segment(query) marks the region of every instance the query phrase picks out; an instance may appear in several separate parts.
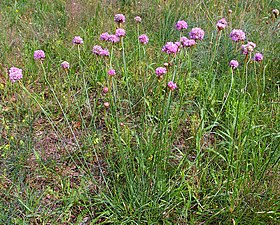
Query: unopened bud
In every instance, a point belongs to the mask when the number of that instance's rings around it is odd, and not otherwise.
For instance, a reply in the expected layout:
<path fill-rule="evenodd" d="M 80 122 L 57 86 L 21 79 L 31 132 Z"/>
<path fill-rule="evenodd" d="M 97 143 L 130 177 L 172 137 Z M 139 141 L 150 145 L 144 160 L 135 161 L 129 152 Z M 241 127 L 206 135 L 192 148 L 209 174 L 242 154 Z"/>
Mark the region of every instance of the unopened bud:
<path fill-rule="evenodd" d="M 276 19 L 279 14 L 279 10 L 277 9 L 273 9 L 272 12 L 274 15 Z"/>
<path fill-rule="evenodd" d="M 103 93 L 107 94 L 106 93 L 110 90 L 109 89 L 108 87 L 104 87 L 103 89 Z"/>
<path fill-rule="evenodd" d="M 105 102 L 104 105 L 107 109 L 110 105 L 109 104 L 109 103 L 110 102 Z"/>

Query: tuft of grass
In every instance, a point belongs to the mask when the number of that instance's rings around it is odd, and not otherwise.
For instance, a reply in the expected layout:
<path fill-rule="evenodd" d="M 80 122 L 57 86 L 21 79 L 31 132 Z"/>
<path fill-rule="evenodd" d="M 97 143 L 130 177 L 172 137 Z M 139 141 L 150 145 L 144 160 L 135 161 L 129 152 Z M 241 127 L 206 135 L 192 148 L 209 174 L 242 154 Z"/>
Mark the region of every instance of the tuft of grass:
<path fill-rule="evenodd" d="M 0 224 L 246 224 L 276 224 L 279 219 L 279 151 L 280 147 L 279 66 L 279 20 L 270 11 L 278 6 L 276 1 L 165 1 L 161 0 L 145 1 L 63 1 L 59 0 L 51 1 L 11 1 L 3 0 L 0 4 L 0 27 L 4 32 L 0 32 L 0 199 Z M 181 36 L 187 36 L 192 27 L 201 27 L 205 32 L 205 36 L 194 48 L 183 49 L 175 55 L 168 55 L 161 50 L 165 43 L 179 41 Z M 265 59 L 260 63 L 248 59 L 240 53 L 241 43 L 233 43 L 228 36 L 232 29 L 243 29 L 246 34 L 246 41 L 252 41 L 258 44 L 254 52 L 261 52 Z M 100 41 L 99 37 L 102 32 L 114 33 L 119 25 L 112 20 L 116 13 L 125 13 L 126 23 L 121 26 L 127 31 L 120 43 L 112 44 Z M 23 69 L 23 80 L 13 83 L 9 81 L 8 70 L 12 65 Z M 110 51 L 110 57 L 98 57 L 91 52 L 93 45 L 100 45 Z M 228 22 L 228 27 L 220 32 L 216 31 L 216 22 L 224 16 Z M 189 28 L 179 33 L 174 27 L 178 19 L 187 21 Z M 168 63 L 167 72 L 161 80 L 156 77 L 155 69 Z M 33 52 L 39 49 L 45 50 L 46 58 L 42 61 L 34 61 Z M 141 45 L 138 40 L 139 34 L 148 34 L 149 40 L 148 45 Z M 84 44 L 76 46 L 71 43 L 73 36 L 83 37 Z M 234 58 L 241 64 L 233 71 L 228 64 Z M 171 80 L 179 86 L 171 92 L 166 85 Z M 65 60 L 70 63 L 70 70 L 64 70 L 59 66 Z M 108 76 L 107 71 L 113 67 L 116 71 L 115 77 Z M 140 24 L 134 23 L 134 17 L 139 15 L 143 18 Z M 103 87 L 108 87 L 108 92 L 104 94 Z"/>

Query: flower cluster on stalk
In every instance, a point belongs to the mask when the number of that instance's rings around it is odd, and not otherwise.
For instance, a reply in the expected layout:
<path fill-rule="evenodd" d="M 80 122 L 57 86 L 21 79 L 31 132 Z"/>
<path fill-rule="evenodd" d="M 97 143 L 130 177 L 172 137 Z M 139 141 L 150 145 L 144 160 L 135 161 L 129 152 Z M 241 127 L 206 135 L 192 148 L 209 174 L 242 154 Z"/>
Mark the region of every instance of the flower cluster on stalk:
<path fill-rule="evenodd" d="M 177 85 L 174 81 L 177 76 L 173 75 L 172 81 L 168 81 L 170 77 L 168 77 L 169 68 L 171 68 L 173 63 L 176 62 L 176 57 L 182 58 L 182 54 L 176 54 L 181 51 L 181 50 L 187 52 L 189 48 L 201 43 L 199 42 L 204 39 L 205 34 L 204 30 L 199 27 L 192 28 L 188 34 L 188 37 L 182 35 L 184 30 L 188 29 L 188 23 L 184 20 L 179 20 L 175 25 L 176 30 L 180 31 L 180 40 L 175 42 L 169 41 L 161 48 L 162 52 L 167 53 L 172 60 L 164 64 L 164 67 L 157 67 L 154 72 L 160 81 L 166 75 L 166 80 L 165 87 L 172 91 L 177 90 Z M 241 49 L 241 53 L 246 56 L 246 60 L 248 55 L 251 55 L 257 46 L 253 41 L 248 41 L 246 45 L 244 42 L 246 39 L 246 35 L 244 31 L 240 29 L 233 29 L 230 33 L 230 37 L 232 41 L 236 42 L 236 50 Z M 105 32 L 100 35 L 100 40 L 106 42 L 117 43 L 124 40 L 123 38 L 126 36 L 126 31 L 121 24 L 125 23 L 127 18 L 122 14 L 116 14 L 114 17 L 114 21 L 119 25 L 114 34 L 112 34 Z M 10 81 L 13 83 L 23 78 L 22 69 L 13 66 L 9 69 L 8 73 Z M 98 56 L 110 56 L 108 49 L 104 48 L 99 45 L 95 45 L 92 49 L 92 53 Z M 42 63 L 45 58 L 45 52 L 42 50 L 36 50 L 33 55 L 35 60 Z M 217 21 L 216 26 L 218 32 L 227 28 L 228 24 L 225 18 L 223 18 Z M 138 38 L 140 44 L 147 45 L 149 42 L 149 37 L 145 34 L 141 34 Z M 257 62 L 263 61 L 264 56 L 259 51 L 250 59 Z M 110 69 L 107 70 L 107 73 L 111 78 L 117 74 L 116 70 L 112 68 L 111 58 L 110 60 L 110 65 L 106 64 Z M 79 36 L 75 36 L 72 40 L 72 44 L 80 46 L 79 45 L 83 44 L 83 39 Z M 239 64 L 237 60 L 234 59 L 229 62 L 228 66 L 234 70 L 238 68 Z M 70 69 L 70 63 L 64 60 L 60 65 L 62 69 L 66 70 L 66 71 Z M 137 23 L 140 23 L 142 20 L 140 16 L 136 16 L 133 20 Z M 103 89 L 103 94 L 108 93 L 109 89 L 106 85 Z M 110 103 L 106 102 L 103 105 L 108 108 Z M 114 45 L 111 45 L 113 54 Z M 105 59 L 106 63 L 109 62 Z M 139 28 L 139 24 L 136 26 Z"/>

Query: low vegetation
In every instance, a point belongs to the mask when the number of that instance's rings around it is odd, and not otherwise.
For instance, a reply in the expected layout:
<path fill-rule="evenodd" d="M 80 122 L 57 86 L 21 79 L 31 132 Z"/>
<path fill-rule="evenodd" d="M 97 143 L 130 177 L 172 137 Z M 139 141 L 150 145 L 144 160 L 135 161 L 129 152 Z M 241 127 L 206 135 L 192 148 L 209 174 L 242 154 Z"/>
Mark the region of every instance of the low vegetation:
<path fill-rule="evenodd" d="M 279 184 L 280 130 L 280 86 L 279 2 L 266 0 L 230 1 L 203 0 L 195 1 L 173 0 L 134 1 L 122 0 L 116 1 L 76 0 L 14 1 L 2 0 L 0 4 L 0 130 L 0 224 L 182 224 L 278 224 L 280 219 Z"/>

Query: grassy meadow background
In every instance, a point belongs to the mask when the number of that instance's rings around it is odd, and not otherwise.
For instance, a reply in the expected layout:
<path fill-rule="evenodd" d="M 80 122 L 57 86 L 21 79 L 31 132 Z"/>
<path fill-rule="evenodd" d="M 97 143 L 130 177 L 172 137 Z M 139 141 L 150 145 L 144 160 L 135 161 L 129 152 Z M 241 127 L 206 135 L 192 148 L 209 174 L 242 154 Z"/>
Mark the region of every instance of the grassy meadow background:
<path fill-rule="evenodd" d="M 280 143 L 280 31 L 279 19 L 272 14 L 273 9 L 280 9 L 280 2 L 276 0 L 224 0 L 171 0 L 112 1 L 106 0 L 0 0 L 0 210 L 0 224 L 176 224 L 258 224 L 278 224 L 280 219 L 279 171 Z M 160 50 L 169 41 L 179 41 L 181 35 L 187 36 L 192 27 L 201 27 L 205 32 L 205 37 L 194 48 L 186 50 L 173 59 Z M 94 45 L 105 47 L 112 53 L 112 45 L 98 40 L 102 32 L 114 33 L 117 26 L 113 16 L 121 12 L 127 17 L 123 28 L 127 31 L 122 43 L 113 44 L 113 54 L 108 58 L 96 57 L 91 50 Z M 246 61 L 244 55 L 240 54 L 240 45 L 233 42 L 229 36 L 232 29 L 242 29 L 246 34 L 246 41 L 252 41 L 258 44 L 254 52 L 260 52 L 265 56 L 262 62 Z M 8 69 L 13 66 L 23 69 L 23 80 L 13 83 L 9 80 Z M 172 62 L 162 80 L 156 78 L 155 69 L 170 61 Z M 215 23 L 224 16 L 228 22 L 229 26 L 218 34 Z M 189 28 L 181 33 L 174 28 L 178 19 L 187 21 Z M 37 49 L 45 50 L 46 58 L 42 63 L 34 60 L 33 55 Z M 150 42 L 144 46 L 138 43 L 138 34 L 147 34 Z M 85 42 L 78 47 L 72 44 L 73 36 L 81 36 Z M 232 72 L 228 62 L 233 59 L 238 59 L 240 66 Z M 172 92 L 165 85 L 171 80 L 177 83 L 178 88 Z M 116 76 L 110 77 L 106 74 L 111 65 L 116 71 Z M 63 70 L 60 65 L 65 60 L 70 63 L 69 71 Z M 134 20 L 134 16 L 141 16 L 142 22 L 137 25 Z M 106 85 L 109 90 L 108 94 L 102 91 Z M 109 103 L 109 107 L 104 106 L 105 101 Z"/>

